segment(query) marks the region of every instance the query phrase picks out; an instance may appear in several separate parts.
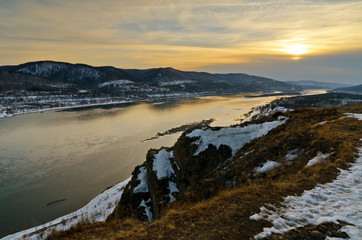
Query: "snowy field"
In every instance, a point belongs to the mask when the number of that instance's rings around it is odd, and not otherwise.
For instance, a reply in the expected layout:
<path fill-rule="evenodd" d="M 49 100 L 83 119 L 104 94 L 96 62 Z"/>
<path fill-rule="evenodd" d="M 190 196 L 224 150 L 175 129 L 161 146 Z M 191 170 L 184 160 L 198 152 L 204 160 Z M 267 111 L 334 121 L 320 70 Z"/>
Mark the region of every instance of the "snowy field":
<path fill-rule="evenodd" d="M 349 170 L 340 170 L 341 172 L 335 181 L 331 183 L 320 185 L 313 189 L 305 192 L 300 196 L 289 196 L 285 198 L 281 208 L 277 208 L 273 206 L 261 207 L 260 212 L 250 217 L 250 219 L 255 220 L 265 219 L 274 225 L 270 228 L 264 228 L 264 231 L 255 236 L 255 239 L 260 239 L 264 237 L 269 236 L 273 233 L 284 233 L 292 229 L 309 225 L 318 225 L 325 222 L 333 222 L 338 224 L 339 220 L 344 221 L 350 224 L 341 229 L 345 232 L 353 239 L 362 239 L 362 147 L 359 150 L 359 158 L 351 166 Z M 336 238 L 328 238 L 331 240 Z"/>

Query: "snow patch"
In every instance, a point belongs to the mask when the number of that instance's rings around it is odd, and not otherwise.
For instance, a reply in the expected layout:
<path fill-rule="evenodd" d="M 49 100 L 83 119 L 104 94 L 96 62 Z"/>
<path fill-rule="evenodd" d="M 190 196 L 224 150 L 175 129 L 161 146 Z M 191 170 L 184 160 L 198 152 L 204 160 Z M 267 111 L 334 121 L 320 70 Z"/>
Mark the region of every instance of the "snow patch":
<path fill-rule="evenodd" d="M 278 116 L 278 120 L 284 120 L 288 118 L 284 116 Z"/>
<path fill-rule="evenodd" d="M 171 165 L 170 160 L 170 159 L 174 157 L 173 155 L 173 151 L 167 152 L 167 150 L 165 149 L 163 149 L 159 151 L 154 158 L 153 165 L 153 171 L 155 171 L 158 179 L 161 180 L 161 179 L 170 178 L 174 173 L 174 171 Z"/>
<path fill-rule="evenodd" d="M 153 215 L 151 211 L 150 206 L 147 206 L 146 202 L 143 199 L 141 203 L 139 206 L 140 207 L 144 207 L 145 209 L 145 213 L 147 217 L 149 222 L 151 222 L 153 218 Z M 151 201 L 150 198 L 148 202 Z"/>
<path fill-rule="evenodd" d="M 170 191 L 169 195 L 168 195 L 170 199 L 169 203 L 171 203 L 177 199 L 172 195 L 172 193 L 179 192 L 179 191 L 175 182 L 169 181 L 169 187 L 168 187 Z"/>
<path fill-rule="evenodd" d="M 309 225 L 318 225 L 325 222 L 331 222 L 338 223 L 338 219 L 354 225 L 344 226 L 341 230 L 347 233 L 351 239 L 362 239 L 362 147 L 359 150 L 359 158 L 351 166 L 349 170 L 340 170 L 340 174 L 334 182 L 317 186 L 316 188 L 305 192 L 300 196 L 289 196 L 285 198 L 281 208 L 276 208 L 269 210 L 264 207 L 260 207 L 260 213 L 254 215 L 249 218 L 253 220 L 264 219 L 272 223 L 274 227 L 268 228 L 264 228 L 262 233 L 255 236 L 255 239 L 260 239 L 264 237 L 269 236 L 273 233 L 284 233 L 292 229 Z"/>
<path fill-rule="evenodd" d="M 123 79 L 119 80 L 115 80 L 104 82 L 98 85 L 99 88 L 112 85 L 117 86 L 117 85 L 120 86 L 131 84 L 134 84 L 135 82 L 129 80 Z"/>
<path fill-rule="evenodd" d="M 178 171 L 180 171 L 180 168 L 176 161 L 174 161 L 174 163 Z"/>
<path fill-rule="evenodd" d="M 261 113 L 260 109 L 255 109 L 257 110 L 253 110 L 250 114 L 249 117 L 248 117 L 241 122 L 243 123 L 248 122 L 253 120 L 254 116 L 256 116 L 260 114 L 261 114 Z"/>
<path fill-rule="evenodd" d="M 279 163 L 274 161 L 269 161 L 268 159 L 268 161 L 264 163 L 261 167 L 258 167 L 254 168 L 254 171 L 257 173 L 268 173 L 275 168 L 277 168 L 279 165 Z"/>
<path fill-rule="evenodd" d="M 1 112 L 3 113 L 0 113 L 0 119 L 3 118 L 8 118 L 14 116 L 11 114 L 9 114 L 5 112 Z"/>
<path fill-rule="evenodd" d="M 319 153 L 318 151 L 317 156 L 310 160 L 309 161 L 307 164 L 307 167 L 311 166 L 318 163 L 325 161 L 329 156 L 330 155 L 329 153 L 323 154 L 320 152 Z"/>
<path fill-rule="evenodd" d="M 147 170 L 146 167 L 143 166 L 139 168 L 140 172 L 137 176 L 137 178 L 140 182 L 134 190 L 134 193 L 144 192 L 148 192 L 149 191 L 148 186 L 147 174 Z"/>
<path fill-rule="evenodd" d="M 235 127 L 223 128 L 219 130 L 215 131 L 214 130 L 205 128 L 201 129 L 197 129 L 186 135 L 186 137 L 192 138 L 196 137 L 200 138 L 193 143 L 199 145 L 198 150 L 194 153 L 194 157 L 207 149 L 209 144 L 215 145 L 218 149 L 222 145 L 228 145 L 232 150 L 232 155 L 234 156 L 238 150 L 242 147 L 247 143 L 255 139 L 267 134 L 271 130 L 286 122 L 285 121 L 279 121 L 267 122 L 260 124 L 252 124 L 247 126 L 241 127 Z"/>
<path fill-rule="evenodd" d="M 287 165 L 291 164 L 294 159 L 295 159 L 299 156 L 297 152 L 298 152 L 298 149 L 294 149 L 294 150 L 289 151 L 284 158 L 285 158 L 286 162 Z"/>
<path fill-rule="evenodd" d="M 5 237 L 1 239 L 3 240 L 25 239 L 32 240 L 45 239 L 53 231 L 65 231 L 69 229 L 76 224 L 81 222 L 88 221 L 92 223 L 97 222 L 104 222 L 107 218 L 114 210 L 120 199 L 123 193 L 125 187 L 131 179 L 131 177 L 126 180 L 106 190 L 92 200 L 86 205 L 82 208 L 74 212 L 64 216 L 42 225 L 37 226 Z"/>
<path fill-rule="evenodd" d="M 174 80 L 176 81 L 162 82 L 158 85 L 163 86 L 168 86 L 181 85 L 194 83 L 196 81 L 188 80 Z"/>
<path fill-rule="evenodd" d="M 155 171 L 158 179 L 159 180 L 172 178 L 173 177 L 175 173 L 171 165 L 171 159 L 174 158 L 173 151 L 168 152 L 165 148 L 163 148 L 155 155 L 153 163 L 153 169 L 151 170 Z M 168 195 L 170 199 L 169 204 L 177 199 L 171 194 L 179 191 L 176 184 L 176 183 L 172 181 L 168 181 L 168 185 L 169 193 Z M 175 163 L 178 168 L 179 169 L 178 165 Z"/>
<path fill-rule="evenodd" d="M 268 116 L 277 112 L 284 112 L 291 111 L 294 109 L 289 109 L 279 106 L 278 106 L 274 108 L 268 108 L 265 110 L 261 108 L 256 109 L 251 112 L 249 117 L 248 117 L 241 122 L 243 123 L 248 122 L 254 120 L 254 119 L 258 119 L 264 116 Z M 284 116 L 279 116 L 278 118 L 280 121 L 283 117 Z"/>
<path fill-rule="evenodd" d="M 347 113 L 348 118 L 349 117 L 356 118 L 360 120 L 362 120 L 362 114 L 352 113 Z"/>

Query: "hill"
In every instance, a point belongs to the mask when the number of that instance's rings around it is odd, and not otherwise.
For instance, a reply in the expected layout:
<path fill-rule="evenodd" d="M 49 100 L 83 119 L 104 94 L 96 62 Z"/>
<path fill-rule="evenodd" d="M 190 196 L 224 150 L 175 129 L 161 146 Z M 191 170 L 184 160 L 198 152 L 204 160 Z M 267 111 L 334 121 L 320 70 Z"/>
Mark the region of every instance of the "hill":
<path fill-rule="evenodd" d="M 326 82 L 307 80 L 301 80 L 299 81 L 286 81 L 286 83 L 297 86 L 307 89 L 331 89 L 343 87 L 349 87 L 350 85 L 338 83 L 330 82 Z"/>
<path fill-rule="evenodd" d="M 75 87 L 75 85 L 67 82 L 40 77 L 29 74 L 19 72 L 10 72 L 6 70 L 0 69 L 0 92 L 9 91 L 19 90 L 32 91 L 53 91 L 57 90 L 57 91 L 61 90 L 65 91 L 66 89 L 69 90 Z"/>
<path fill-rule="evenodd" d="M 360 85 L 350 87 L 338 88 L 337 88 L 332 91 L 336 92 L 340 92 L 353 93 L 361 94 L 362 92 L 362 84 Z"/>

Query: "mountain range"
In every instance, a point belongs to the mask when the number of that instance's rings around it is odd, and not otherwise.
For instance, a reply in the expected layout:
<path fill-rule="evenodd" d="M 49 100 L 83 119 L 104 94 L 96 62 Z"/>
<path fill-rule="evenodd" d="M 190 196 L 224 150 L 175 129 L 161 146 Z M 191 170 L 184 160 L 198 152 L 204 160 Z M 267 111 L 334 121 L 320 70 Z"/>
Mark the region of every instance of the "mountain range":
<path fill-rule="evenodd" d="M 142 70 L 136 69 L 122 69 L 108 66 L 104 67 L 95 67 L 83 64 L 74 64 L 62 62 L 46 61 L 39 61 L 26 63 L 14 66 L 4 66 L 0 67 L 2 75 L 7 75 L 6 79 L 0 77 L 0 84 L 5 90 L 15 86 L 23 85 L 24 81 L 40 88 L 59 85 L 63 88 L 86 88 L 117 95 L 138 94 L 164 94 L 180 92 L 183 93 L 225 93 L 268 92 L 281 91 L 286 92 L 299 90 L 302 88 L 268 78 L 250 75 L 242 73 L 218 74 L 214 74 L 203 72 L 198 72 L 182 71 L 171 68 L 155 68 Z"/>

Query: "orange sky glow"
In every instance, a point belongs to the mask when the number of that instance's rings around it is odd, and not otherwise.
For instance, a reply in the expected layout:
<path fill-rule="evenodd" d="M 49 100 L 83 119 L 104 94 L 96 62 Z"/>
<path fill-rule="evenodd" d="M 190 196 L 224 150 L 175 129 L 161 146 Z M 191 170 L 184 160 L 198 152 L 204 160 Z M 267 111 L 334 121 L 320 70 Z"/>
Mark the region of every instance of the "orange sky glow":
<path fill-rule="evenodd" d="M 124 1 L 102 0 L 74 1 L 46 0 L 0 0 L 0 65 L 18 64 L 30 61 L 47 60 L 65 61 L 75 63 L 84 63 L 97 66 L 110 65 L 122 68 L 145 68 L 170 66 L 178 69 L 217 72 L 243 72 L 285 80 L 307 79 L 356 83 L 361 83 L 362 37 L 362 1 L 350 1 L 320 0 L 316 1 L 298 0 L 285 1 L 275 0 L 266 1 L 236 0 L 217 1 L 213 0 L 204 1 L 186 0 L 182 1 L 164 0 L 148 1 L 144 0 Z"/>

